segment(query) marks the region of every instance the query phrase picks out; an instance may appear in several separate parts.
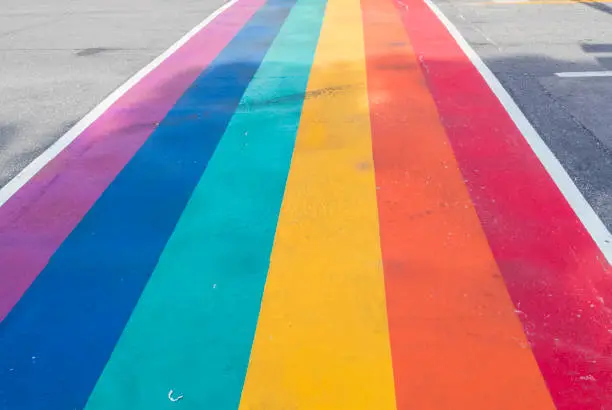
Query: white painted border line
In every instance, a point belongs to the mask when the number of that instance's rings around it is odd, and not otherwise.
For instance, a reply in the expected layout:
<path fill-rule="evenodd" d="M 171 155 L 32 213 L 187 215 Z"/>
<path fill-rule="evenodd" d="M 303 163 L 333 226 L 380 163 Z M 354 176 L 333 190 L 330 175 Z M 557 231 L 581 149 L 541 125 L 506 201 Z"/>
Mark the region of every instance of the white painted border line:
<path fill-rule="evenodd" d="M 612 71 L 585 71 L 583 72 L 561 72 L 555 73 L 556 76 L 564 78 L 577 78 L 600 77 L 612 77 Z"/>
<path fill-rule="evenodd" d="M 42 153 L 0 189 L 0 208 L 20 189 L 48 163 L 63 151 L 67 147 L 84 131 L 125 94 L 133 87 L 165 61 L 218 16 L 238 2 L 240 0 L 231 0 L 221 6 L 200 23 L 192 29 L 160 55 L 135 74 L 109 95 Z"/>
<path fill-rule="evenodd" d="M 465 54 L 480 73 L 490 88 L 504 107 L 521 133 L 551 177 L 575 213 L 600 249 L 609 264 L 612 264 L 612 235 L 576 186 L 557 158 L 545 143 L 541 137 L 497 78 L 463 37 L 454 25 L 431 0 L 423 0 L 443 24 Z"/>

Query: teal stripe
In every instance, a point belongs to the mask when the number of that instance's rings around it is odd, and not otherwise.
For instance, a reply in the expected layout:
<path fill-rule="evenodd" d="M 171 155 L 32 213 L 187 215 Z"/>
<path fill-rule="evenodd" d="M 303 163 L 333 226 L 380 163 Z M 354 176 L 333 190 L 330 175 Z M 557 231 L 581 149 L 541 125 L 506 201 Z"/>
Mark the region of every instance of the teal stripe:
<path fill-rule="evenodd" d="M 115 349 L 86 406 L 86 410 L 143 410 L 180 409 L 234 409 L 238 407 L 258 317 L 277 222 L 294 145 L 309 74 L 325 9 L 326 0 L 298 0 L 252 81 L 176 227 Z M 167 398 L 170 389 L 184 396 L 180 403 L 173 403 Z"/>

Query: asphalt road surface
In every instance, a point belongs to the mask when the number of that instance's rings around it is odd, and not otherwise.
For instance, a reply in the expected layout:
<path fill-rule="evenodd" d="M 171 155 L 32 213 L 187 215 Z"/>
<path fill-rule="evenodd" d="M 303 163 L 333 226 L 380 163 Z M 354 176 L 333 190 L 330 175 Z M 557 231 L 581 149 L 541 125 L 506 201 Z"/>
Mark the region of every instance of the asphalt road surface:
<path fill-rule="evenodd" d="M 205 18 L 222 4 L 223 0 L 132 0 L 128 1 L 116 0 L 3 0 L 0 9 L 0 187 L 7 182 L 109 94 Z"/>
<path fill-rule="evenodd" d="M 467 0 L 436 0 L 437 4 L 479 54 L 510 93 L 565 168 L 588 201 L 608 228 L 612 229 L 612 77 L 561 78 L 554 74 L 561 72 L 583 72 L 612 70 L 612 4 L 593 2 L 553 1 L 517 2 L 482 2 Z"/>
<path fill-rule="evenodd" d="M 112 1 L 78 1 L 4 0 L 0 14 L 0 186 L 5 184 L 106 96 L 202 20 L 221 4 L 221 0 L 178 0 L 170 3 L 162 0 Z M 539 2 L 481 2 L 465 0 L 437 0 L 438 5 L 499 78 L 566 169 L 608 229 L 612 228 L 612 106 L 612 77 L 594 78 L 559 78 L 554 73 L 612 70 L 612 42 L 609 29 L 612 18 L 612 7 L 605 3 L 561 1 Z"/>
<path fill-rule="evenodd" d="M 410 409 L 606 409 L 612 402 L 612 290 L 610 273 L 612 260 L 612 54 L 610 8 L 606 2 L 421 0 L 233 0 L 198 26 L 222 2 L 180 1 L 4 1 L 0 13 L 0 226 L 0 410 L 110 409 L 114 410 L 304 408 L 399 410 Z M 74 123 L 185 33 L 190 34 L 115 94 L 68 133 Z M 65 149 L 44 150 L 64 134 Z M 20 178 L 8 181 L 45 150 Z"/>

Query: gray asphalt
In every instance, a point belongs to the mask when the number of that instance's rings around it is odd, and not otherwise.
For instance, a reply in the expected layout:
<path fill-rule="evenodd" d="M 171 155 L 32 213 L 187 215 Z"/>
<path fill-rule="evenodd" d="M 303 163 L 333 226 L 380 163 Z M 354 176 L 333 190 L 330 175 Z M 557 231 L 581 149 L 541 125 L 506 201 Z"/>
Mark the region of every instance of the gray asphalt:
<path fill-rule="evenodd" d="M 472 0 L 435 0 L 436 4 L 453 23 L 504 85 L 568 172 L 578 187 L 607 227 L 612 230 L 612 78 L 590 78 L 568 79 L 555 76 L 555 72 L 612 70 L 612 4 L 603 3 L 531 4 L 502 4 L 479 2 Z"/>
<path fill-rule="evenodd" d="M 222 4 L 224 0 L 3 0 L 0 10 L 0 187 L 8 181 L 105 97 Z M 555 72 L 612 69 L 612 6 L 604 3 L 532 4 L 525 5 L 478 2 L 471 0 L 434 0 L 459 29 L 512 95 L 563 165 L 608 228 L 612 230 L 612 78 L 568 79 L 554 76 Z"/>
<path fill-rule="evenodd" d="M 0 187 L 7 182 L 109 94 L 219 7 L 225 0 L 2 0 L 0 7 Z"/>

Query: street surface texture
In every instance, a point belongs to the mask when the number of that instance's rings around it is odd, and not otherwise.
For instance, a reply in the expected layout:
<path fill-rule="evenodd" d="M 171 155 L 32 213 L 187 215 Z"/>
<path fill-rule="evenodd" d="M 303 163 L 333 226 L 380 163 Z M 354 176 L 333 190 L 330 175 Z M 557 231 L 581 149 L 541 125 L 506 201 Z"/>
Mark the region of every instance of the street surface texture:
<path fill-rule="evenodd" d="M 0 410 L 331 409 L 403 410 L 422 409 L 612 409 L 612 47 L 612 8 L 605 2 L 540 1 L 396 0 L 67 1 L 5 0 L 0 11 Z"/>
<path fill-rule="evenodd" d="M 103 99 L 221 5 L 224 0 L 172 0 L 103 0 L 2 0 L 0 14 L 0 186 L 4 185 Z"/>
<path fill-rule="evenodd" d="M 441 0 L 437 3 L 445 14 L 459 29 L 511 94 L 573 179 L 608 228 L 612 229 L 612 102 L 612 76 L 601 78 L 558 78 L 554 73 L 565 72 L 584 72 L 612 70 L 612 3 L 602 2 L 546 1 L 520 2 L 502 1 Z"/>

